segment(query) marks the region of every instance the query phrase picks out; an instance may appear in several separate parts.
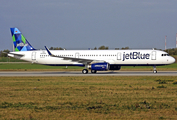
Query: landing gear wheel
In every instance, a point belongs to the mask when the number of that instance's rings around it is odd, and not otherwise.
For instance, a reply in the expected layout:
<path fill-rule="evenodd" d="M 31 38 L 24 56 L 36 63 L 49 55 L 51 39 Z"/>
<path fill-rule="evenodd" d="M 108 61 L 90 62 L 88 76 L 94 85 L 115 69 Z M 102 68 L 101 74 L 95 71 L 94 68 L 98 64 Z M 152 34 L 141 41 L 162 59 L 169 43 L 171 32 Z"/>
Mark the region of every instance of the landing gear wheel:
<path fill-rule="evenodd" d="M 87 74 L 88 72 L 88 70 L 87 69 L 83 69 L 82 72 L 83 74 Z"/>
<path fill-rule="evenodd" d="M 94 70 L 91 70 L 91 73 L 96 73 L 98 71 Z"/>
<path fill-rule="evenodd" d="M 153 73 L 156 74 L 157 73 L 156 66 L 153 66 Z"/>

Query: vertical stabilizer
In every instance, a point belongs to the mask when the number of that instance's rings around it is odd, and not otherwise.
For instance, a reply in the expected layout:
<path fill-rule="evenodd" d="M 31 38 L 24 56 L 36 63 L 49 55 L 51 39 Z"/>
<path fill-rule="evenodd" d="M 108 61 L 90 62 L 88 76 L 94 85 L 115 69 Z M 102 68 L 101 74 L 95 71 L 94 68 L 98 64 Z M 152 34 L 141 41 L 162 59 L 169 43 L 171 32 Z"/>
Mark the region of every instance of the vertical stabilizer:
<path fill-rule="evenodd" d="M 10 28 L 12 36 L 14 47 L 13 46 L 14 50 L 15 51 L 17 52 L 18 51 L 28 51 L 35 50 L 30 44 L 27 40 L 18 29 L 19 28 Z"/>

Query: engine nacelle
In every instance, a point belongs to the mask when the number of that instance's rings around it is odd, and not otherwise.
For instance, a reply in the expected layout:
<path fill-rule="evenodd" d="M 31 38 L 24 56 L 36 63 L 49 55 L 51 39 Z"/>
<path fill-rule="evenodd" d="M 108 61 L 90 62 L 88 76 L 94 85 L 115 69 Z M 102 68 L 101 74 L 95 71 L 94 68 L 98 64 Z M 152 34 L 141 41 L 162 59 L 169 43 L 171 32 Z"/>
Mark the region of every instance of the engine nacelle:
<path fill-rule="evenodd" d="M 109 64 L 107 63 L 94 63 L 90 65 L 89 64 L 89 69 L 99 71 L 105 71 L 109 70 Z"/>
<path fill-rule="evenodd" d="M 110 65 L 109 70 L 120 70 L 121 68 L 121 66 L 117 65 Z"/>

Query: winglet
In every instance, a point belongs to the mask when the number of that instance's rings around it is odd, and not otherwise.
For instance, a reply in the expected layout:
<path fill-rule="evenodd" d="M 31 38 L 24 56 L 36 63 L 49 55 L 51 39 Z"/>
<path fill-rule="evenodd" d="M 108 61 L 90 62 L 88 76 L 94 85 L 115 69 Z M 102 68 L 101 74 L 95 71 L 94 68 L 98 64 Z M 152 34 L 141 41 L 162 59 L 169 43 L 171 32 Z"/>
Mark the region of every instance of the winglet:
<path fill-rule="evenodd" d="M 46 46 L 45 47 L 45 48 L 50 56 L 54 56 Z"/>

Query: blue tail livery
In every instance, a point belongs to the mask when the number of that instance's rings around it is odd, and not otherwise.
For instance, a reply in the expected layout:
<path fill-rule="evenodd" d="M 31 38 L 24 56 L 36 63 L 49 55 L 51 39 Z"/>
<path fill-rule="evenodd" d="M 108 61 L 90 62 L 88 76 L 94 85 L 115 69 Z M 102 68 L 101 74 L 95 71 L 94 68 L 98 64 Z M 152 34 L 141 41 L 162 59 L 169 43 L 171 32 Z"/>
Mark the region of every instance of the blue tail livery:
<path fill-rule="evenodd" d="M 18 29 L 19 28 L 10 28 L 12 36 L 14 46 L 14 50 L 17 52 L 18 51 L 28 51 L 35 50 L 30 44 L 27 40 Z"/>

